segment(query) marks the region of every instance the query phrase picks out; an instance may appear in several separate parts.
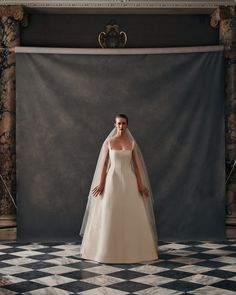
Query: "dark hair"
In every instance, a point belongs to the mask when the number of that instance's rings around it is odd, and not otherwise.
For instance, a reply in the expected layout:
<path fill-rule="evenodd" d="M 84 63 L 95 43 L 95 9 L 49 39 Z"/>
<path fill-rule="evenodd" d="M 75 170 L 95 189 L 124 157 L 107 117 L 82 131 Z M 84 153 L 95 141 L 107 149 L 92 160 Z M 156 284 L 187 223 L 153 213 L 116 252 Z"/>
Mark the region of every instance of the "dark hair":
<path fill-rule="evenodd" d="M 128 123 L 128 119 L 127 115 L 123 114 L 117 114 L 115 117 L 115 119 L 119 117 L 122 118 L 126 119 L 127 125 Z"/>

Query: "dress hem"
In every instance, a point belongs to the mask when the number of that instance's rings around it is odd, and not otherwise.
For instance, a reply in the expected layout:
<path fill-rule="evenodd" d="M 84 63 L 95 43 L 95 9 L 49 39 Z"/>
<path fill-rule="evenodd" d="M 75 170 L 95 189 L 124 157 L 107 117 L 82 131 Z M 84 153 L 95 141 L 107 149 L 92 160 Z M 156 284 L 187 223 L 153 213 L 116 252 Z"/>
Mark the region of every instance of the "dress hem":
<path fill-rule="evenodd" d="M 153 259 L 139 260 L 127 261 L 129 262 L 125 261 L 103 261 L 99 259 L 93 259 L 86 257 L 81 256 L 82 259 L 90 260 L 93 261 L 105 264 L 130 264 L 134 263 L 149 264 L 157 262 L 159 258 L 158 257 L 158 256 Z"/>

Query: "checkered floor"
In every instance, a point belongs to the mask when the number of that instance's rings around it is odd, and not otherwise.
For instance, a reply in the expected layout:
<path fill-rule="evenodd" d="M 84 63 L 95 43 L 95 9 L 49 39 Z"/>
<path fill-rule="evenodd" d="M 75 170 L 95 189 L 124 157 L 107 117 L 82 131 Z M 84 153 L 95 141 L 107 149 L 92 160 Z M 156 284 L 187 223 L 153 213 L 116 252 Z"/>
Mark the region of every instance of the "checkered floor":
<path fill-rule="evenodd" d="M 103 264 L 81 259 L 79 254 L 80 244 L 76 243 L 29 243 L 25 244 L 13 242 L 0 244 L 0 294 L 8 295 L 13 294 L 64 295 L 68 294 L 101 295 L 145 294 L 152 295 L 184 294 L 231 295 L 236 294 L 236 239 L 219 242 L 159 242 L 159 260 L 151 264 Z"/>

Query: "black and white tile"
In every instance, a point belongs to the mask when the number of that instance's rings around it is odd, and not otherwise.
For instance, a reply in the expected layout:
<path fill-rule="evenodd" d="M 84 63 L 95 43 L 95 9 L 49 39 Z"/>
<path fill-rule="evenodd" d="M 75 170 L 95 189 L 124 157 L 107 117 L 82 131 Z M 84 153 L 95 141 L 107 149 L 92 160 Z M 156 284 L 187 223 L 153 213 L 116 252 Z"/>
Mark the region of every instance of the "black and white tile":
<path fill-rule="evenodd" d="M 183 294 L 216 295 L 231 295 L 236 294 L 236 239 L 216 242 L 205 241 L 197 242 L 159 242 L 159 260 L 149 264 L 142 263 L 128 264 L 103 264 L 80 258 L 80 243 L 21 243 L 13 242 L 0 244 L 0 295 L 17 295 L 21 294 L 32 295 L 64 295 L 71 294 L 94 295 L 124 295 L 128 294 L 145 295 L 179 295 Z"/>

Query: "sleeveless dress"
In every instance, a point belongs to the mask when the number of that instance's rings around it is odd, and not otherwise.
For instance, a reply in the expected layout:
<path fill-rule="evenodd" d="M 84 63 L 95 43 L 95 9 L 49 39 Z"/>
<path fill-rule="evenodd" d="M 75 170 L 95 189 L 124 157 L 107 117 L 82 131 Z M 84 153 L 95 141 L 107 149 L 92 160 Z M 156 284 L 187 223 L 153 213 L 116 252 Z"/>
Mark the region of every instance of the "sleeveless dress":
<path fill-rule="evenodd" d="M 134 143 L 132 143 L 132 150 L 120 150 L 112 149 L 109 142 L 109 148 L 110 166 L 107 174 L 103 194 L 93 198 L 93 203 L 81 245 L 80 252 L 82 258 L 92 260 L 103 263 L 134 263 L 152 261 L 158 258 L 155 242 L 150 225 L 143 200 L 144 196 L 139 193 L 137 185 L 136 177 L 131 165 L 132 153 Z"/>

